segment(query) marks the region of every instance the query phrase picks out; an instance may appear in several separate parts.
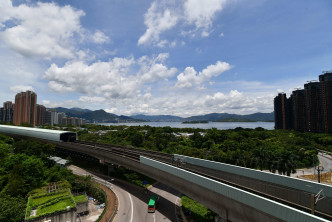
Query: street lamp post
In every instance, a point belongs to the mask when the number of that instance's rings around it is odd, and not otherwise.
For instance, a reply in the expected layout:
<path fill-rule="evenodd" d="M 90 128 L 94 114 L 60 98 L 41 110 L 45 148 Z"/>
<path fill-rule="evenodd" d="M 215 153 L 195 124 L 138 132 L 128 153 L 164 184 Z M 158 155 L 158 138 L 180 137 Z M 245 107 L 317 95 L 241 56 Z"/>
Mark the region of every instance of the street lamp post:
<path fill-rule="evenodd" d="M 324 167 L 322 166 L 317 166 L 316 168 L 318 175 L 318 183 L 322 182 L 320 180 L 320 175 L 321 171 L 324 171 Z"/>

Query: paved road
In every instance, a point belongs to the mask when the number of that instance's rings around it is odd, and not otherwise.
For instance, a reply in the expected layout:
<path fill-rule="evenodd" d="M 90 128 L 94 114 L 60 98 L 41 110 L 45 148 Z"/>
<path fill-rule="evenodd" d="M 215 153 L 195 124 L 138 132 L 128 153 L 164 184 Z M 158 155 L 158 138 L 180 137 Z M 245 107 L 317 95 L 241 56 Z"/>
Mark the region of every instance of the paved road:
<path fill-rule="evenodd" d="M 123 212 L 119 212 L 114 222 L 131 222 L 135 221 L 154 222 L 169 222 L 171 221 L 176 222 L 176 221 L 180 222 L 181 218 L 179 215 L 179 211 L 178 205 L 180 198 L 180 193 L 169 187 L 163 184 L 158 184 L 148 190 L 142 189 L 127 183 L 115 179 L 113 182 L 114 186 L 121 187 L 127 194 L 126 196 L 123 191 L 120 193 L 114 189 L 118 195 L 120 204 L 120 208 Z M 156 194 L 160 197 L 157 206 L 155 213 L 148 213 L 147 208 L 147 204 L 152 194 Z M 128 214 L 133 215 L 133 217 L 128 217 Z"/>
<path fill-rule="evenodd" d="M 182 221 L 179 210 L 179 204 L 181 200 L 181 194 L 177 191 L 170 187 L 164 184 L 160 183 L 158 183 L 150 189 L 150 192 L 153 193 L 157 194 L 160 198 L 158 202 L 155 219 L 157 219 L 154 221 L 162 221 L 166 222 L 171 221 L 178 221 L 178 222 Z M 171 202 L 173 206 L 172 208 L 171 206 Z"/>
<path fill-rule="evenodd" d="M 319 155 L 319 159 L 321 164 L 324 168 L 324 169 L 323 173 L 332 170 L 332 156 L 327 154 L 320 153 Z"/>
<path fill-rule="evenodd" d="M 319 153 L 318 157 L 320 162 L 320 166 L 323 166 L 324 170 L 323 173 L 327 172 L 331 170 L 332 170 L 332 156 L 327 154 Z M 308 175 L 317 174 L 317 172 L 314 167 L 311 168 L 297 169 L 297 171 L 295 174 L 291 174 L 291 176 L 295 177 L 297 176 L 304 175 Z"/>
<path fill-rule="evenodd" d="M 90 175 L 98 182 L 105 184 L 115 192 L 118 198 L 119 210 L 113 222 L 135 222 L 139 221 L 150 222 L 171 222 L 182 222 L 181 217 L 179 211 L 179 203 L 181 194 L 177 191 L 163 184 L 158 184 L 152 187 L 148 190 L 143 189 L 131 184 L 116 179 L 108 181 L 105 180 L 88 172 L 83 169 L 73 166 L 68 167 L 77 175 Z M 152 194 L 156 194 L 160 196 L 155 213 L 147 213 L 147 205 L 148 201 Z"/>

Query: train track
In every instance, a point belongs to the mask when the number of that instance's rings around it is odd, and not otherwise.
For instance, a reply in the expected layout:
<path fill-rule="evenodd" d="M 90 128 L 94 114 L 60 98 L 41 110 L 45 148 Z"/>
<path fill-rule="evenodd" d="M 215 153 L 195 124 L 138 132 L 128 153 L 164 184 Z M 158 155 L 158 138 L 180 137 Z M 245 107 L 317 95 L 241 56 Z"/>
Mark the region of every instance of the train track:
<path fill-rule="evenodd" d="M 118 154 L 118 155 L 127 156 L 139 161 L 139 158 L 141 155 L 153 159 L 169 163 L 172 162 L 173 158 L 174 158 L 172 154 L 168 154 L 149 150 L 145 150 L 141 149 L 122 146 L 117 145 L 99 144 L 91 142 L 81 141 L 76 141 L 75 143 L 82 145 L 91 147 L 92 148 L 97 149 L 104 148 L 101 150 L 108 152 L 112 152 Z"/>
<path fill-rule="evenodd" d="M 230 181 L 226 180 L 195 170 L 189 168 L 182 165 L 178 162 L 174 160 L 174 156 L 171 154 L 167 154 L 155 151 L 147 150 L 116 145 L 101 144 L 97 143 L 82 141 L 76 141 L 75 143 L 97 150 L 105 152 L 114 154 L 118 156 L 125 157 L 132 160 L 139 162 L 140 157 L 141 155 L 158 161 L 178 167 L 191 172 L 223 183 L 240 189 L 260 196 L 289 206 L 305 212 L 310 213 L 311 212 L 311 208 L 306 207 L 268 194 L 262 192 L 257 190 L 240 185 Z M 315 211 L 315 215 L 331 220 L 332 220 L 332 215 L 327 214 L 319 211 Z"/>

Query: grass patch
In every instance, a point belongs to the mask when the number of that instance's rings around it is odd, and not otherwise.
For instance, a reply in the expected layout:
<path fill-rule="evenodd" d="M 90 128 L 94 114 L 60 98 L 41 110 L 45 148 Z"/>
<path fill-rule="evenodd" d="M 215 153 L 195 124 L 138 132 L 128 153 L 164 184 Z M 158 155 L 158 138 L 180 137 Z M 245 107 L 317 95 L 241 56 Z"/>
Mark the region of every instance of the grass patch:
<path fill-rule="evenodd" d="M 61 211 L 64 210 L 66 210 L 67 206 L 69 206 L 71 208 L 75 207 L 75 204 L 72 198 L 73 197 L 67 197 L 66 199 L 62 199 L 62 200 L 51 205 L 44 207 L 37 208 L 37 216 L 48 214 Z"/>
<path fill-rule="evenodd" d="M 68 191 L 64 193 L 58 193 L 53 195 L 38 197 L 40 198 L 31 198 L 31 199 L 30 203 L 31 207 L 35 207 L 46 203 L 47 202 L 58 198 L 61 197 L 70 195 L 70 192 Z"/>
<path fill-rule="evenodd" d="M 69 188 L 65 187 L 63 182 L 56 183 L 51 183 L 43 187 L 34 190 L 30 192 L 30 196 L 28 199 L 26 214 L 26 221 L 42 216 L 67 210 L 67 207 L 74 208 L 76 207 L 76 204 Z M 88 199 L 84 196 L 86 195 L 82 195 L 77 198 L 81 201 L 84 197 L 86 201 Z M 30 216 L 33 209 L 37 210 L 34 216 Z M 50 190 L 54 192 L 46 192 Z"/>
<path fill-rule="evenodd" d="M 321 173 L 320 178 L 321 182 L 327 182 L 332 183 L 332 172 L 327 172 L 325 173 Z M 303 175 L 299 176 L 304 178 L 313 180 L 318 181 L 318 174 L 315 174 L 311 175 Z"/>
<path fill-rule="evenodd" d="M 76 203 L 79 203 L 88 201 L 87 197 L 85 196 L 87 195 L 82 194 L 84 195 L 75 196 L 74 199 Z"/>
<path fill-rule="evenodd" d="M 203 205 L 195 201 L 184 195 L 182 197 L 182 208 L 186 216 L 186 217 L 198 222 L 213 222 L 215 221 L 214 218 L 216 214 Z"/>

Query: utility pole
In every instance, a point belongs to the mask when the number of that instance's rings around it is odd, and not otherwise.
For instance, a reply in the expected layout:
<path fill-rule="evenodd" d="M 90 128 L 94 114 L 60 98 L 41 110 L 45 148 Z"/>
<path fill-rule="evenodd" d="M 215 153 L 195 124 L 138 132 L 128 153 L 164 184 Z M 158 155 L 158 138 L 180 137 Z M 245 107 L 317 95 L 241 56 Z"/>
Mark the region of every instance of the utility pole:
<path fill-rule="evenodd" d="M 321 171 L 324 171 L 324 167 L 322 166 L 317 166 L 316 171 L 317 169 L 318 175 L 318 183 L 322 182 L 320 180 L 320 175 Z"/>

